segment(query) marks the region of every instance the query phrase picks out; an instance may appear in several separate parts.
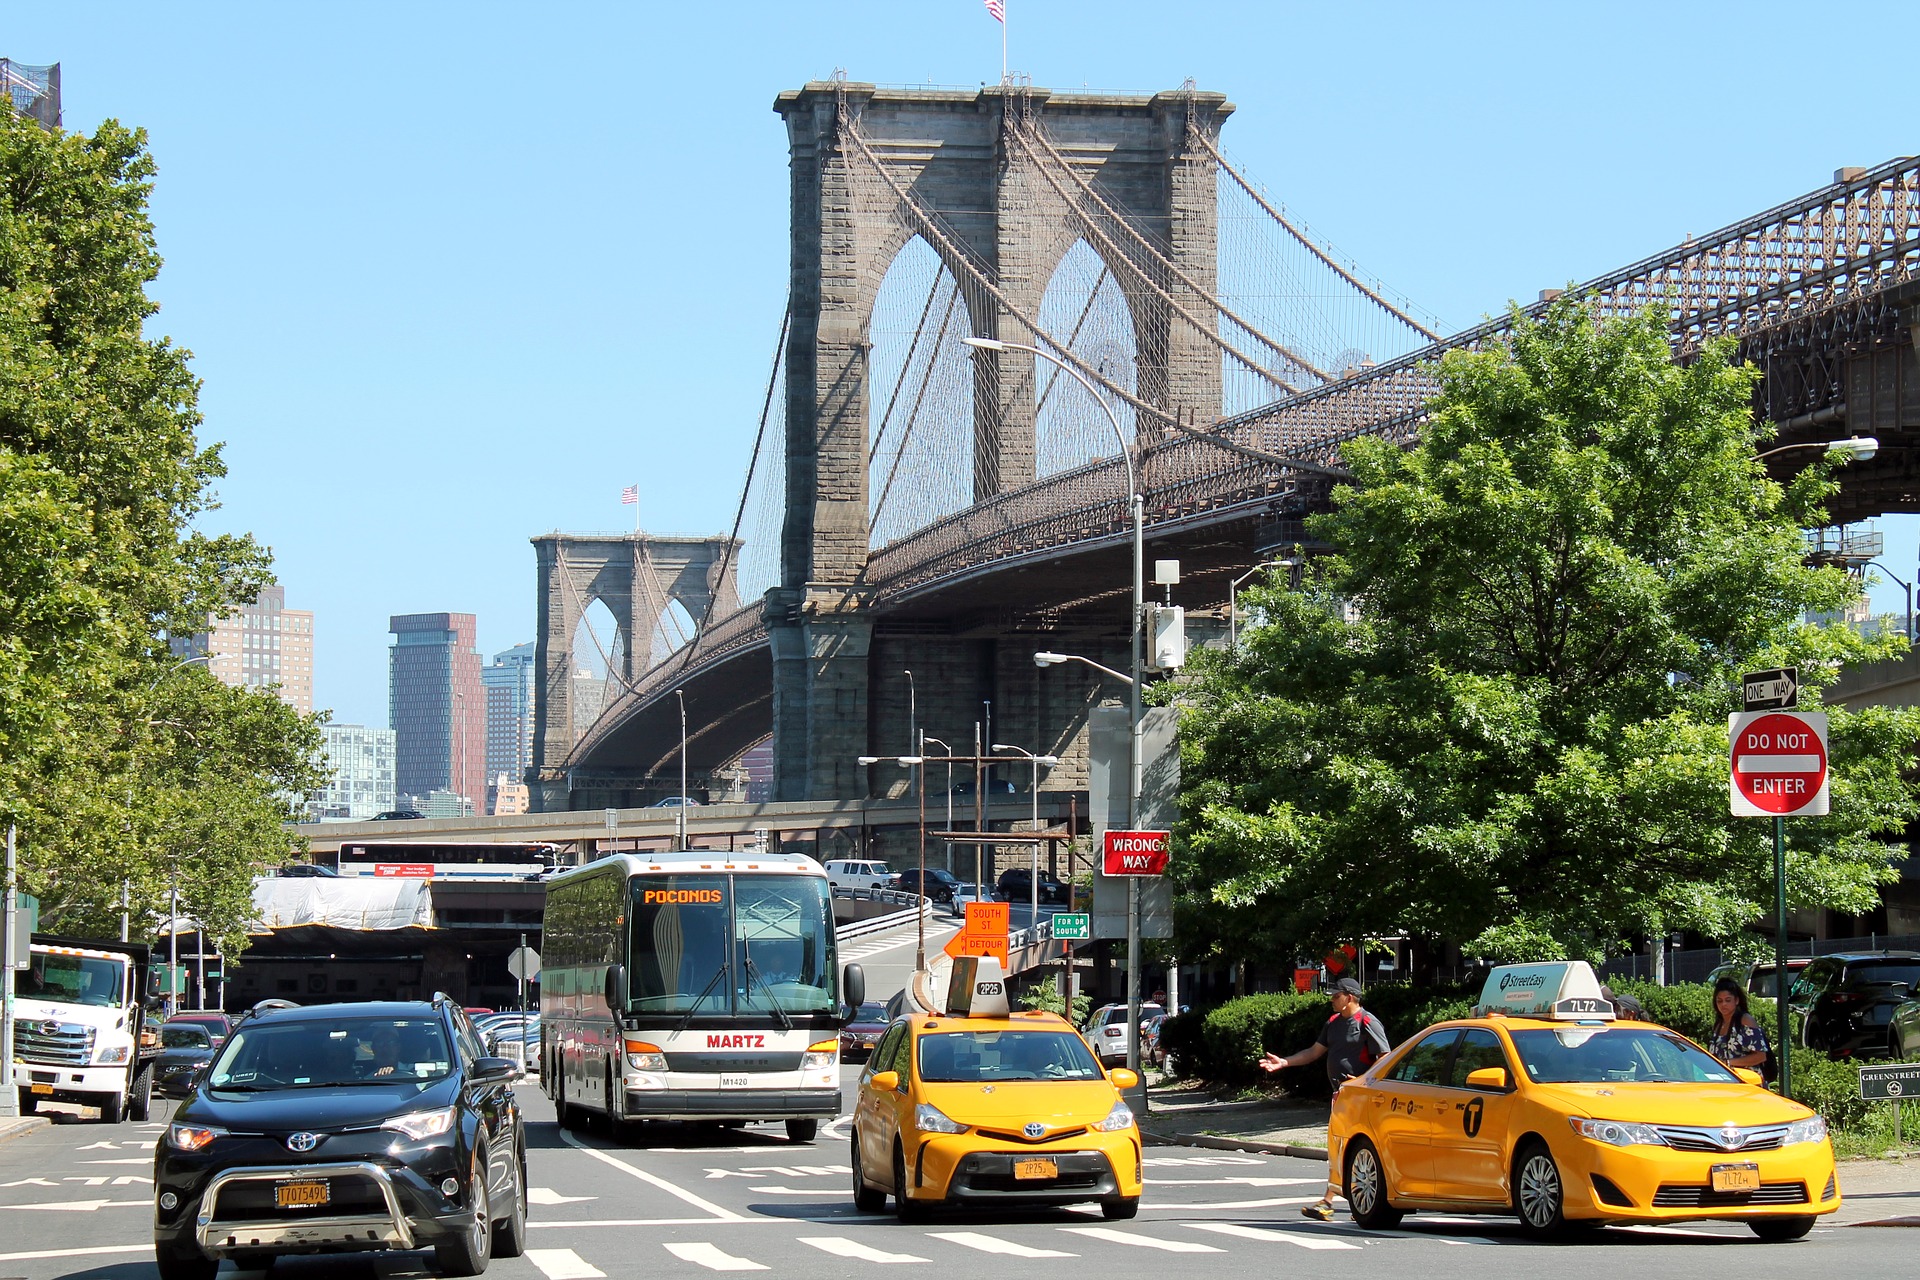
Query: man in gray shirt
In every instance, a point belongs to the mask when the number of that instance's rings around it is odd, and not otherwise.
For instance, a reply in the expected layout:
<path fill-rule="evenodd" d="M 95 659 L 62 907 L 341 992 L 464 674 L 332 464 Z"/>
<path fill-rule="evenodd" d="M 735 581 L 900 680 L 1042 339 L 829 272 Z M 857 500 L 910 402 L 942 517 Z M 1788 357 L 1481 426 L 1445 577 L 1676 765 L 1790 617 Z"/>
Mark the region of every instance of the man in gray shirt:
<path fill-rule="evenodd" d="M 1287 1057 L 1267 1052 L 1260 1061 L 1261 1068 L 1269 1074 L 1290 1066 L 1303 1066 L 1325 1057 L 1330 1085 L 1337 1091 L 1346 1081 L 1360 1075 L 1391 1050 L 1383 1023 L 1361 1006 L 1362 988 L 1353 978 L 1341 978 L 1329 988 L 1333 1014 L 1323 1026 L 1312 1047 Z M 1331 1180 L 1321 1200 L 1302 1209 L 1303 1216 L 1323 1221 L 1331 1220 L 1335 1190 Z"/>

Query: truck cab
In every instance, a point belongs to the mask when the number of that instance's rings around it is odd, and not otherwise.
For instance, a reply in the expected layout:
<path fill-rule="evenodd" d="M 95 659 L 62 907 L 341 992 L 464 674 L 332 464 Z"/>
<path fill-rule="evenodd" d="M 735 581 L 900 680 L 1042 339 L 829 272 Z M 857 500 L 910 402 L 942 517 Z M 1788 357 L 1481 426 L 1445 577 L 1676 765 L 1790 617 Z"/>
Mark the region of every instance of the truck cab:
<path fill-rule="evenodd" d="M 145 1039 L 149 951 L 145 945 L 36 935 L 31 938 L 29 968 L 16 973 L 14 1059 L 10 1083 L 17 1088 L 22 1114 L 32 1113 L 42 1101 L 60 1101 L 99 1108 L 105 1123 L 149 1118 L 153 1060 L 159 1048 Z"/>

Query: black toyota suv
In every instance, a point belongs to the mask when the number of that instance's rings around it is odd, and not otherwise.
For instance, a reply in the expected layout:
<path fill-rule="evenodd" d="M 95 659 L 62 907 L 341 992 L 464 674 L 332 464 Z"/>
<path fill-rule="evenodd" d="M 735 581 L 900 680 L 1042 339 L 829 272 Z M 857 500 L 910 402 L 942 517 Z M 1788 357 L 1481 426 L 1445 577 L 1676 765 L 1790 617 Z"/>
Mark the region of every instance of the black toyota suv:
<path fill-rule="evenodd" d="M 157 1144 L 154 1175 L 156 1256 L 162 1280 L 210 1280 L 224 1256 L 244 1268 L 263 1268 L 280 1254 L 433 1248 L 438 1269 L 453 1276 L 479 1275 L 493 1256 L 516 1257 L 524 1250 L 526 1222 L 525 1139 L 512 1085 L 520 1070 L 511 1060 L 486 1057 L 467 1015 L 450 998 L 437 994 L 432 1001 L 265 1008 L 241 1019 Z"/>

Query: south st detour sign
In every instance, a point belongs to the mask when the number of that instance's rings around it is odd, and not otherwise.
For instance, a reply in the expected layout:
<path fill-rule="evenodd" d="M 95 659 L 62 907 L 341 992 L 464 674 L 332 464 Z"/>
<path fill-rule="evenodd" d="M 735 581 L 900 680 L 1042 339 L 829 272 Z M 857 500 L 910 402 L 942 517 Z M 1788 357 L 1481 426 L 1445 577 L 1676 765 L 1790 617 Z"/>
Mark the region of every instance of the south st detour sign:
<path fill-rule="evenodd" d="M 1774 817 L 1825 815 L 1829 813 L 1828 714 L 1793 710 L 1766 710 L 1737 713 L 1730 717 L 1730 795 L 1732 815 Z"/>

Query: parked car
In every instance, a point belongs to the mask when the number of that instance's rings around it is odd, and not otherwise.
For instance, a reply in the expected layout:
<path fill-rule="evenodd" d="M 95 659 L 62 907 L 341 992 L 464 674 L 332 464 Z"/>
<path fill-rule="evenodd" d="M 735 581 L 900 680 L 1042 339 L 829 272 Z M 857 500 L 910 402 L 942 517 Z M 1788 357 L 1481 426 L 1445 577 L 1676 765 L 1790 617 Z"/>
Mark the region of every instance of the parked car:
<path fill-rule="evenodd" d="M 1711 971 L 1707 978 L 1708 985 L 1723 978 L 1731 978 L 1742 986 L 1750 998 L 1774 1000 L 1779 997 L 1775 962 L 1767 961 L 1751 965 L 1737 964 L 1722 964 Z M 1803 957 L 1788 959 L 1789 988 L 1811 962 L 1810 958 Z"/>
<path fill-rule="evenodd" d="M 1011 867 L 1001 873 L 996 886 L 996 897 L 1009 902 L 1030 902 L 1032 898 L 1032 871 L 1030 867 Z M 1070 886 L 1050 873 L 1042 870 L 1039 881 L 1039 902 L 1066 904 L 1070 896 Z"/>
<path fill-rule="evenodd" d="M 1128 1007 L 1124 1002 L 1102 1006 L 1092 1011 L 1083 1029 L 1084 1036 L 1104 1066 L 1126 1062 L 1130 1041 L 1127 1024 Z M 1143 1002 L 1140 1007 L 1142 1024 L 1165 1013 L 1164 1007 L 1155 1003 Z"/>
<path fill-rule="evenodd" d="M 181 1024 L 195 1024 L 204 1027 L 210 1036 L 212 1047 L 218 1048 L 230 1033 L 234 1024 L 234 1019 L 223 1011 L 215 1010 L 184 1010 L 175 1013 L 163 1023 L 162 1029 Z"/>
<path fill-rule="evenodd" d="M 442 1275 L 478 1276 L 493 1256 L 518 1257 L 526 1245 L 525 1137 L 512 1085 L 520 1071 L 513 1062 L 479 1055 L 470 1021 L 449 999 L 256 1010 L 241 1021 L 156 1145 L 154 1167 L 154 1247 L 161 1280 L 212 1280 L 223 1257 L 250 1271 L 270 1267 L 278 1254 L 431 1248 Z"/>
<path fill-rule="evenodd" d="M 870 1057 L 876 1043 L 886 1031 L 890 1021 L 884 1006 L 880 1003 L 868 1002 L 860 1005 L 853 1019 L 842 1028 L 840 1034 L 840 1052 L 843 1061 L 863 1061 Z"/>
<path fill-rule="evenodd" d="M 699 807 L 702 802 L 687 796 L 670 796 L 655 802 L 651 807 L 665 808 L 672 807 Z"/>
<path fill-rule="evenodd" d="M 868 860 L 830 860 L 825 865 L 832 888 L 859 892 L 888 887 L 894 877 L 894 873 L 885 862 Z"/>
<path fill-rule="evenodd" d="M 479 1030 L 482 1042 L 488 1054 L 494 1056 L 510 1056 L 502 1051 L 503 1046 L 511 1042 L 537 1042 L 540 1035 L 540 1018 L 537 1013 L 509 1015 L 493 1019 L 486 1028 Z"/>
<path fill-rule="evenodd" d="M 373 821 L 408 820 L 424 820 L 426 815 L 416 810 L 405 809 L 384 811 L 375 815 Z"/>
<path fill-rule="evenodd" d="M 160 1033 L 160 1050 L 153 1063 L 153 1091 L 158 1096 L 177 1099 L 186 1097 L 192 1090 L 195 1074 L 209 1066 L 217 1046 L 207 1027 L 195 1022 L 171 1021 L 162 1025 Z"/>
<path fill-rule="evenodd" d="M 1894 1051 L 1893 1013 L 1920 990 L 1920 952 L 1905 951 L 1847 952 L 1813 958 L 1792 988 L 1791 1003 L 1802 1012 L 1801 1040 L 1809 1047 L 1836 1057 L 1886 1054 Z"/>
<path fill-rule="evenodd" d="M 339 874 L 335 868 L 321 864 L 311 863 L 296 863 L 279 868 L 277 875 L 282 878 L 337 878 Z"/>
<path fill-rule="evenodd" d="M 928 868 L 925 873 L 925 890 L 921 889 L 921 871 L 915 867 L 899 872 L 888 887 L 905 892 L 919 892 L 936 904 L 942 904 L 950 900 L 955 889 L 961 882 L 947 870 L 936 868 Z"/>
<path fill-rule="evenodd" d="M 1167 1057 L 1161 1045 L 1161 1034 L 1167 1015 L 1161 1013 L 1143 1019 L 1141 1059 L 1143 1063 L 1156 1066 L 1164 1066 Z"/>
<path fill-rule="evenodd" d="M 992 895 L 981 891 L 979 887 L 972 882 L 958 882 L 946 904 L 948 911 L 955 916 L 964 916 L 967 904 L 974 902 L 987 902 L 993 900 Z"/>
<path fill-rule="evenodd" d="M 1920 999 L 1910 994 L 1910 998 L 1896 1006 L 1891 1016 L 1890 1039 L 1892 1054 L 1900 1060 L 1920 1056 Z"/>
<path fill-rule="evenodd" d="M 991 777 L 986 780 L 985 791 L 988 796 L 1018 794 L 1018 789 L 1010 779 L 995 777 Z M 976 782 L 972 777 L 955 781 L 949 789 L 949 794 L 954 797 L 971 797 L 975 795 Z"/>

